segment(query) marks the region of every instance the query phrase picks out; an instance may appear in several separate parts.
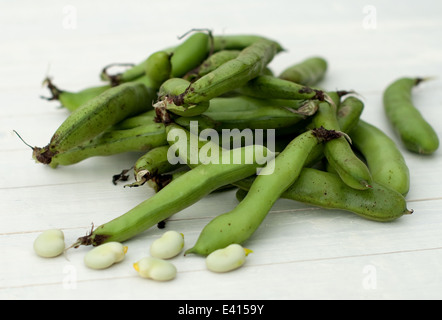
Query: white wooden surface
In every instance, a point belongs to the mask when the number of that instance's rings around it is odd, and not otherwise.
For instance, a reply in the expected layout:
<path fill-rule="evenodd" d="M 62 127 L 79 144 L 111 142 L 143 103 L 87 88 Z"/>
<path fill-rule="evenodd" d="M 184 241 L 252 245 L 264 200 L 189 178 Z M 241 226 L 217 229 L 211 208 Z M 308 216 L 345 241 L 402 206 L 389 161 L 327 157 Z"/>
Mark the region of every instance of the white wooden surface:
<path fill-rule="evenodd" d="M 275 72 L 306 57 L 319 54 L 327 58 L 330 68 L 323 85 L 330 89 L 354 89 L 362 94 L 365 104 L 363 118 L 379 127 L 396 139 L 386 121 L 381 104 L 382 91 L 390 81 L 401 76 L 438 76 L 435 80 L 423 84 L 414 91 L 415 102 L 442 137 L 442 86 L 441 3 L 434 1 L 238 1 L 86 1 L 35 1 L 21 0 L 0 2 L 0 92 L 1 96 L 0 119 L 0 194 L 1 212 L 0 235 L 0 298 L 5 299 L 394 299 L 442 299 L 442 174 L 441 149 L 432 156 L 419 156 L 403 151 L 411 172 L 411 188 L 407 201 L 415 213 L 391 223 L 374 223 L 343 211 L 319 209 L 291 201 L 279 200 L 258 231 L 246 245 L 254 251 L 243 268 L 228 274 L 215 274 L 207 271 L 202 257 L 190 256 L 174 258 L 179 273 L 173 282 L 159 283 L 139 278 L 131 264 L 148 253 L 149 244 L 164 231 L 154 228 L 127 242 L 129 251 L 125 261 L 105 271 L 92 271 L 84 267 L 82 260 L 87 248 L 68 251 L 67 255 L 48 260 L 37 257 L 32 250 L 32 242 L 40 232 L 50 228 L 63 228 L 68 245 L 89 231 L 92 223 L 98 225 L 120 215 L 153 194 L 149 188 L 128 189 L 111 184 L 111 176 L 132 165 L 139 154 L 127 154 L 106 158 L 93 158 L 74 166 L 51 169 L 33 162 L 30 149 L 23 145 L 11 131 L 16 130 L 32 145 L 43 146 L 68 113 L 55 103 L 38 98 L 49 93 L 40 86 L 47 72 L 61 88 L 75 90 L 99 84 L 98 74 L 103 66 L 112 62 L 138 62 L 154 51 L 177 43 L 177 36 L 194 27 L 209 27 L 216 33 L 254 33 L 269 36 L 281 42 L 289 50 L 276 57 L 271 66 Z M 166 227 L 185 233 L 187 248 L 193 244 L 203 226 L 218 214 L 228 211 L 236 205 L 234 191 L 211 195 L 172 218 Z"/>

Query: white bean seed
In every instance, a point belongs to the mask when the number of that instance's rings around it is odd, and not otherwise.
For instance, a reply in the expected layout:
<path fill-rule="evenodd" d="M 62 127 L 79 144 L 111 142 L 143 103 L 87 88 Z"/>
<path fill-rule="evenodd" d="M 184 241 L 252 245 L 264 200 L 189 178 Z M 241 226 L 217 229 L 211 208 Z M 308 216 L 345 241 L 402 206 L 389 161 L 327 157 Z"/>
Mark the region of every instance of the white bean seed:
<path fill-rule="evenodd" d="M 176 256 L 180 253 L 184 246 L 184 235 L 175 231 L 167 231 L 158 239 L 153 242 L 150 248 L 150 253 L 152 257 L 163 259 L 169 259 Z"/>
<path fill-rule="evenodd" d="M 133 264 L 134 269 L 138 272 L 141 277 L 159 281 L 167 281 L 171 280 L 175 277 L 177 272 L 176 268 L 173 264 L 168 261 L 161 259 L 153 257 L 146 257 Z"/>
<path fill-rule="evenodd" d="M 50 258 L 58 256 L 65 250 L 65 246 L 64 235 L 62 231 L 57 229 L 53 229 L 51 230 L 47 230 L 42 233 L 35 239 L 34 244 L 34 250 L 40 257 Z"/>
<path fill-rule="evenodd" d="M 247 255 L 252 251 L 244 248 L 238 244 L 231 244 L 225 248 L 214 251 L 206 257 L 206 265 L 208 269 L 214 272 L 226 272 L 231 271 L 240 267 L 244 264 Z"/>
<path fill-rule="evenodd" d="M 84 258 L 84 262 L 86 266 L 92 269 L 104 269 L 108 268 L 114 264 L 122 261 L 125 257 L 128 248 L 120 243 L 116 242 L 110 242 L 101 245 L 91 250 L 86 254 Z"/>

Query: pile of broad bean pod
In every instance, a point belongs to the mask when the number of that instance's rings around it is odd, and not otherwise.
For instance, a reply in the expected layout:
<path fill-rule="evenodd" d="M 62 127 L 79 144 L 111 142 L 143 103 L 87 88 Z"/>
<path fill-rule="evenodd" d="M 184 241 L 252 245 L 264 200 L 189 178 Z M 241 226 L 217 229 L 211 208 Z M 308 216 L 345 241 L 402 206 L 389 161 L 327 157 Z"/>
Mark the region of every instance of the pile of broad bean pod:
<path fill-rule="evenodd" d="M 231 187 L 237 187 L 238 205 L 231 211 L 216 217 L 203 229 L 196 243 L 185 252 L 206 255 L 233 244 L 242 244 L 251 237 L 279 198 L 291 199 L 320 207 L 346 210 L 375 221 L 391 221 L 413 211 L 408 210 L 405 197 L 409 189 L 409 170 L 399 149 L 393 140 L 375 126 L 359 119 L 365 104 L 350 91 L 327 91 L 318 86 L 327 69 L 327 63 L 322 57 L 313 57 L 289 66 L 277 76 L 267 66 L 283 49 L 282 45 L 271 39 L 255 35 L 215 35 L 205 30 L 197 30 L 183 38 L 175 47 L 152 53 L 144 62 L 128 67 L 123 73 L 109 74 L 110 66 L 104 67 L 101 77 L 107 84 L 75 92 L 60 90 L 48 78 L 46 82 L 52 94 L 71 113 L 56 131 L 46 146 L 33 148 L 33 159 L 54 168 L 60 165 L 73 165 L 88 158 L 135 151 L 144 153 L 133 166 L 134 186 L 148 185 L 155 188 L 155 194 L 121 216 L 95 228 L 86 236 L 80 237 L 74 245 L 99 245 L 112 242 L 123 242 L 162 222 L 216 190 Z M 427 155 L 438 148 L 438 137 L 412 104 L 411 89 L 424 79 L 400 78 L 385 89 L 384 100 L 386 114 L 407 148 L 412 151 Z M 213 134 L 235 131 L 249 132 L 275 138 L 273 146 L 263 143 L 242 144 L 230 136 L 226 145 Z M 128 179 L 128 171 L 124 171 L 113 180 Z M 243 161 L 223 161 L 233 159 L 236 153 Z"/>

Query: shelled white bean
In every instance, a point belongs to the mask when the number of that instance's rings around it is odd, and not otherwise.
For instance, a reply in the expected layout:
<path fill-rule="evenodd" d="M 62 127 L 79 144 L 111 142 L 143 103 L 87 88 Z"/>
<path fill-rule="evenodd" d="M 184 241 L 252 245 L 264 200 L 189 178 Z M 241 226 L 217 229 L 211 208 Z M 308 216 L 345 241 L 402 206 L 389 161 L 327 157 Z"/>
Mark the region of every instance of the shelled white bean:
<path fill-rule="evenodd" d="M 184 235 L 175 231 L 166 231 L 160 238 L 155 240 L 152 244 L 150 248 L 150 253 L 152 257 L 163 259 L 168 259 L 172 258 L 176 256 L 180 253 L 184 246 Z"/>
<path fill-rule="evenodd" d="M 134 269 L 136 270 L 141 277 L 159 281 L 167 281 L 171 280 L 175 278 L 177 272 L 176 268 L 173 264 L 168 261 L 161 259 L 153 257 L 146 257 L 133 264 Z"/>
<path fill-rule="evenodd" d="M 92 269 L 104 269 L 108 268 L 114 264 L 120 262 L 124 259 L 128 249 L 127 246 L 123 246 L 121 243 L 115 242 L 110 242 L 101 245 L 91 250 L 86 254 L 84 258 L 84 262 L 86 266 Z"/>
<path fill-rule="evenodd" d="M 246 256 L 252 251 L 244 248 L 238 244 L 231 244 L 225 248 L 216 250 L 210 254 L 206 257 L 206 265 L 208 269 L 214 272 L 226 272 L 231 271 L 238 268 L 242 266 L 246 260 Z"/>
<path fill-rule="evenodd" d="M 50 258 L 58 256 L 62 254 L 65 249 L 65 244 L 64 235 L 62 231 L 58 229 L 53 229 L 51 230 L 47 230 L 42 233 L 35 239 L 33 247 L 35 252 L 41 257 Z"/>

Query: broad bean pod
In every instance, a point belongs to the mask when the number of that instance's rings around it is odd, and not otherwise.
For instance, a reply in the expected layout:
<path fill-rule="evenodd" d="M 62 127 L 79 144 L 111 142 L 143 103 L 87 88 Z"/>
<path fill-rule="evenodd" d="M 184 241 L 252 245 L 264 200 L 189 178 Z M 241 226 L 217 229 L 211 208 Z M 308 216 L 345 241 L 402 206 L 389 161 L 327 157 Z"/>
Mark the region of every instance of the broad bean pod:
<path fill-rule="evenodd" d="M 341 132 L 348 134 L 358 124 L 361 115 L 364 108 L 364 104 L 359 99 L 354 97 L 350 97 L 346 98 L 341 102 L 337 99 L 335 93 L 329 93 L 329 97 L 333 97 L 337 106 L 337 112 L 336 116 L 339 127 Z M 309 167 L 313 166 L 324 158 L 324 150 L 325 144 L 318 144 L 312 151 L 309 155 L 305 165 Z M 306 128 L 314 128 L 315 126 L 312 120 L 312 123 L 308 124 Z"/>
<path fill-rule="evenodd" d="M 353 142 L 353 146 L 362 153 L 375 182 L 382 184 L 392 189 L 397 191 L 405 196 L 408 192 L 410 187 L 410 176 L 409 169 L 401 152 L 394 141 L 390 137 L 377 127 L 360 119 L 358 125 L 350 132 L 350 136 Z"/>
<path fill-rule="evenodd" d="M 214 52 L 225 50 L 242 50 L 248 47 L 258 41 L 263 40 L 271 40 L 271 39 L 264 37 L 260 35 L 248 34 L 239 34 L 235 35 L 230 34 L 226 35 L 213 35 L 213 48 Z M 274 41 L 276 43 L 278 52 L 284 51 L 284 49 L 278 42 Z"/>
<path fill-rule="evenodd" d="M 240 164 L 233 161 L 236 153 L 229 151 L 225 154 L 220 154 L 219 162 L 200 165 L 173 180 L 153 196 L 141 203 L 124 214 L 98 227 L 86 236 L 79 238 L 74 247 L 82 245 L 99 245 L 106 242 L 116 241 L 121 242 L 129 239 L 188 207 L 218 188 L 256 173 L 257 168 L 263 166 L 268 156 L 267 148 L 258 146 L 241 147 L 240 154 L 243 160 Z M 221 160 L 230 159 L 228 163 Z M 262 152 L 256 152 L 257 147 Z"/>
<path fill-rule="evenodd" d="M 91 87 L 87 88 L 77 91 L 69 91 L 60 89 L 56 86 L 53 83 L 48 77 L 44 82 L 47 86 L 51 93 L 51 98 L 43 98 L 49 100 L 58 100 L 64 108 L 71 112 L 75 110 L 88 101 L 106 91 L 112 86 L 108 85 L 104 85 Z"/>
<path fill-rule="evenodd" d="M 140 63 L 136 64 L 128 63 L 112 63 L 103 67 L 103 68 L 100 74 L 100 79 L 109 82 L 109 86 L 116 86 L 122 83 L 132 81 L 145 75 L 145 69 L 146 59 Z M 130 67 L 123 72 L 112 75 L 108 73 L 108 69 L 113 67 Z"/>
<path fill-rule="evenodd" d="M 326 73 L 327 69 L 327 62 L 324 58 L 320 57 L 310 57 L 283 70 L 279 76 L 279 78 L 297 83 L 302 85 L 311 86 L 316 85 L 319 81 L 323 79 Z"/>
<path fill-rule="evenodd" d="M 184 75 L 198 66 L 204 61 L 209 53 L 210 48 L 211 36 L 210 32 L 196 32 L 188 37 L 184 42 L 175 48 L 173 54 L 171 58 L 171 69 L 170 78 L 179 78 L 184 76 Z"/>
<path fill-rule="evenodd" d="M 39 162 L 46 164 L 50 164 L 53 157 L 57 154 L 78 146 L 84 142 L 89 140 L 95 137 L 113 125 L 127 118 L 144 112 L 151 106 L 155 93 L 141 83 L 126 83 L 119 86 L 111 88 L 107 90 L 98 96 L 90 100 L 70 114 L 54 133 L 48 145 L 42 148 L 38 147 L 33 147 L 33 157 Z"/>
<path fill-rule="evenodd" d="M 185 78 L 190 81 L 194 81 L 199 78 L 213 71 L 226 62 L 236 58 L 239 54 L 241 50 L 222 50 L 212 54 L 197 67 L 186 74 Z"/>
<path fill-rule="evenodd" d="M 313 88 L 276 77 L 267 75 L 261 75 L 254 78 L 236 90 L 238 93 L 245 95 L 258 98 L 271 99 L 291 99 L 298 100 L 302 99 L 311 100 L 327 101 L 333 104 L 333 102 L 324 91 Z"/>
<path fill-rule="evenodd" d="M 171 164 L 167 156 L 170 145 L 166 144 L 154 148 L 150 150 L 135 161 L 134 170 L 135 182 L 129 185 L 132 187 L 137 186 L 141 186 L 149 180 L 156 176 L 171 172 L 176 169 L 177 169 L 177 165 Z M 166 143 L 167 143 L 167 136 L 166 138 Z"/>
<path fill-rule="evenodd" d="M 205 226 L 194 246 L 185 252 L 203 255 L 207 255 L 220 248 L 224 248 L 233 243 L 241 244 L 251 237 L 261 224 L 274 204 L 285 190 L 296 181 L 303 167 L 308 154 L 319 143 L 340 137 L 338 133 L 320 129 L 314 129 L 306 132 L 293 139 L 285 149 L 264 168 L 256 178 L 251 187 L 246 197 L 233 210 L 218 216 Z"/>
<path fill-rule="evenodd" d="M 373 182 L 372 188 L 365 190 L 358 190 L 350 187 L 343 182 L 336 174 L 312 168 L 303 168 L 301 173 L 295 183 L 290 186 L 286 191 L 282 193 L 281 198 L 293 200 L 307 204 L 327 209 L 338 209 L 348 211 L 369 220 L 381 222 L 387 222 L 395 220 L 405 215 L 411 214 L 414 211 L 407 209 L 407 204 L 403 195 L 396 191 L 383 185 Z M 251 187 L 254 177 L 235 182 L 235 185 L 247 192 Z M 240 201 L 244 195 L 238 195 Z"/>
<path fill-rule="evenodd" d="M 174 97 L 173 102 L 177 105 L 184 107 L 197 104 L 208 101 L 213 98 L 225 93 L 229 92 L 245 84 L 252 79 L 261 74 L 277 53 L 278 51 L 278 45 L 275 41 L 261 39 L 255 42 L 248 47 L 242 50 L 237 57 L 223 64 L 214 70 L 194 82 L 181 94 Z"/>
<path fill-rule="evenodd" d="M 128 152 L 145 152 L 153 148 L 161 146 L 167 143 L 166 131 L 164 125 L 160 123 L 155 123 L 151 123 L 124 130 L 108 130 L 87 142 L 72 148 L 66 151 L 55 154 L 52 158 L 48 166 L 55 168 L 60 165 L 66 166 L 75 164 L 89 158 L 100 156 L 108 156 Z"/>
<path fill-rule="evenodd" d="M 184 106 L 178 105 L 174 102 L 174 97 L 184 93 L 188 88 L 191 84 L 190 81 L 186 80 L 182 78 L 170 78 L 162 84 L 159 90 L 158 97 L 159 95 L 159 101 L 154 105 L 159 121 L 166 123 L 170 123 L 170 112 L 176 115 L 189 117 L 201 114 L 207 110 L 209 106 L 209 101 L 204 101 L 200 103 L 188 105 Z"/>
<path fill-rule="evenodd" d="M 362 160 L 357 157 L 353 151 L 346 137 L 340 137 L 339 139 L 335 139 L 328 142 L 324 145 L 324 154 L 327 160 L 336 171 L 344 182 L 353 188 L 364 190 L 370 188 L 373 179 L 369 170 Z M 338 122 L 335 108 L 328 103 L 319 103 L 319 110 L 315 115 L 313 121 L 316 127 L 323 127 L 329 130 L 335 130 L 340 131 L 341 129 Z"/>
<path fill-rule="evenodd" d="M 410 151 L 421 154 L 432 154 L 439 148 L 439 139 L 434 129 L 414 105 L 412 99 L 412 89 L 426 79 L 419 78 L 409 78 L 405 77 L 396 80 L 389 85 L 385 90 L 383 96 L 384 109 L 388 119 L 392 126 L 399 136 L 404 146 Z"/>

